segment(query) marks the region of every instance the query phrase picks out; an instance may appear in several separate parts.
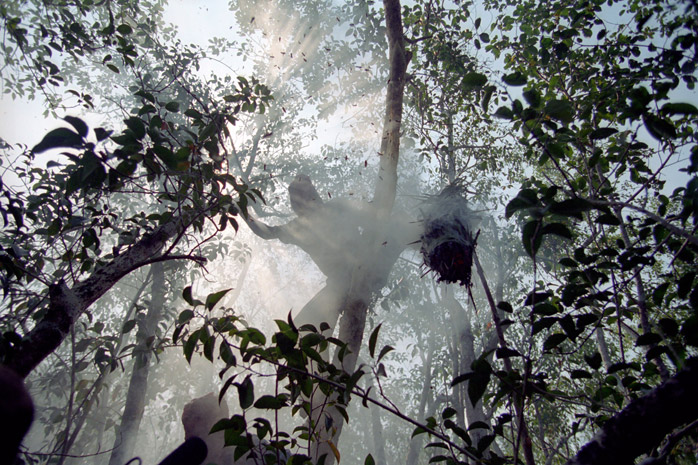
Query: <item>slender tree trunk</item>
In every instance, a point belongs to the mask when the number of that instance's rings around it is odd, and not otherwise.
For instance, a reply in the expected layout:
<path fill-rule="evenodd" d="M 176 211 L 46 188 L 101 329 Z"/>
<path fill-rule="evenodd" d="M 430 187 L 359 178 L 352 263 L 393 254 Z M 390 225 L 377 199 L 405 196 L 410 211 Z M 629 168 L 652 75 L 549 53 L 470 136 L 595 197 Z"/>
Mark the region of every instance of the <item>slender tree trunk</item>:
<path fill-rule="evenodd" d="M 434 349 L 433 338 L 430 337 L 427 345 L 428 349 L 426 360 L 423 365 L 423 382 L 417 416 L 416 418 L 421 421 L 425 419 L 425 413 L 431 392 L 431 386 L 433 375 L 432 365 Z M 424 435 L 420 435 L 411 438 L 408 452 L 406 460 L 406 465 L 416 465 L 421 451 L 424 439 Z"/>
<path fill-rule="evenodd" d="M 112 372 L 111 368 L 105 367 L 94 382 L 90 393 L 84 400 L 79 407 L 71 434 L 67 439 L 67 444 L 66 453 L 70 452 L 82 432 L 83 428 L 89 417 L 95 418 L 99 417 L 93 413 L 93 406 L 97 403 L 102 391 L 102 387 Z M 123 321 L 127 321 L 131 319 L 136 307 L 137 303 L 141 297 L 148 283 L 151 279 L 152 272 L 152 268 L 146 275 L 144 280 L 132 299 L 127 313 Z M 122 331 L 119 336 L 118 340 L 115 346 L 114 353 L 119 354 L 124 343 L 125 335 Z M 86 443 L 95 440 L 82 436 L 80 442 L 84 443 L 82 450 L 88 450 L 87 447 L 91 447 L 95 445 Z"/>
<path fill-rule="evenodd" d="M 463 306 L 455 298 L 451 289 L 444 293 L 444 302 L 450 311 L 457 335 L 457 346 L 458 354 L 454 357 L 460 360 L 454 376 L 470 371 L 472 364 L 476 358 L 474 338 L 470 321 Z M 466 428 L 476 422 L 482 422 L 489 425 L 489 421 L 486 417 L 481 400 L 473 404 L 467 392 L 467 383 L 461 383 L 453 388 L 458 390 L 453 394 L 458 396 L 459 400 L 459 405 L 462 409 L 461 417 L 464 415 L 463 422 L 460 426 Z M 482 429 L 476 429 L 469 432 L 474 444 L 477 444 L 480 439 L 486 434 L 486 430 Z"/>
<path fill-rule="evenodd" d="M 524 413 L 524 398 L 521 392 L 514 392 L 513 400 L 516 416 L 516 423 L 518 428 L 516 446 L 520 445 L 523 451 L 526 465 L 535 465 L 535 459 L 533 453 L 533 447 Z M 499 313 L 492 295 L 477 254 L 473 254 L 473 259 L 490 307 L 495 328 L 498 338 L 500 348 L 504 349 L 508 348 L 504 334 L 504 330 L 500 322 Z M 507 372 L 512 372 L 513 368 L 509 358 L 504 358 L 503 363 Z"/>
<path fill-rule="evenodd" d="M 152 267 L 152 274 L 151 301 L 144 324 L 138 331 L 138 345 L 141 351 L 134 359 L 134 363 L 121 423 L 116 435 L 114 446 L 108 465 L 124 465 L 133 455 L 140 425 L 144 411 L 151 355 L 151 349 L 148 344 L 156 334 L 156 328 L 161 316 L 165 292 L 163 263 L 154 263 Z"/>
<path fill-rule="evenodd" d="M 385 446 L 385 442 L 383 434 L 383 426 L 381 420 L 381 410 L 377 408 L 372 408 L 370 409 L 373 441 L 374 451 L 375 457 L 374 457 L 376 465 L 389 465 L 386 459 Z M 367 384 L 366 388 L 370 388 L 373 383 L 369 381 Z"/>
<path fill-rule="evenodd" d="M 373 265 L 383 245 L 379 239 L 385 236 L 396 194 L 397 176 L 397 167 L 399 156 L 403 98 L 407 67 L 411 56 L 406 50 L 401 15 L 401 8 L 399 0 L 384 0 L 384 4 L 389 51 L 389 72 L 387 88 L 385 116 L 381 146 L 379 171 L 374 193 L 373 204 L 376 227 L 364 250 L 356 251 L 364 258 L 356 263 L 350 273 L 351 281 L 340 312 L 342 316 L 339 325 L 339 339 L 347 344 L 349 351 L 340 362 L 335 358 L 348 373 L 354 371 L 364 332 L 368 307 L 374 292 L 381 288 L 375 284 L 384 282 L 393 264 L 381 264 L 380 269 L 374 269 Z M 319 407 L 328 401 L 323 398 L 313 406 L 313 411 L 319 412 L 313 422 L 319 435 L 311 451 L 316 461 L 325 454 L 327 465 L 334 463 L 337 443 L 342 430 L 344 419 L 337 409 L 330 407 L 321 412 Z M 320 418 L 330 418 L 327 422 Z M 329 423 L 330 429 L 323 426 Z"/>

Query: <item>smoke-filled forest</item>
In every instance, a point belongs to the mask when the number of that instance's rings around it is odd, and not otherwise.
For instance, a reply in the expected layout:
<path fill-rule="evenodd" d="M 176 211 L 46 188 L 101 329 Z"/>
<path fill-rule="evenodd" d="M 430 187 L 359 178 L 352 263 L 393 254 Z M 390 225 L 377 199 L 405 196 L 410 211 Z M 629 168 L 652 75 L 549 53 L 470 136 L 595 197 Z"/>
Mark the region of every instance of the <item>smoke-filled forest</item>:
<path fill-rule="evenodd" d="M 698 459 L 698 97 L 698 5 L 695 0 L 210 0 L 4 0 L 0 5 L 0 171 L 0 465 L 225 465 L 318 464 L 367 465 L 468 464 L 557 465 L 695 464 Z"/>

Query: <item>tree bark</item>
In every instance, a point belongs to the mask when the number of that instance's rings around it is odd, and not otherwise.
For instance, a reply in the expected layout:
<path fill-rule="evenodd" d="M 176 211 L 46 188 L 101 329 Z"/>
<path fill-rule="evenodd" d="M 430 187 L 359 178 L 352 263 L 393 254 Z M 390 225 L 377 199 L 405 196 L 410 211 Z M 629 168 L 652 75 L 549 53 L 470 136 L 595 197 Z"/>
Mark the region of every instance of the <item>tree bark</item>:
<path fill-rule="evenodd" d="M 418 411 L 416 418 L 420 421 L 424 421 L 426 417 L 425 413 L 427 408 L 428 401 L 431 394 L 431 387 L 433 376 L 433 369 L 432 371 L 434 349 L 433 338 L 429 337 L 427 348 L 427 356 L 422 368 L 423 372 L 423 382 Z M 418 435 L 410 439 L 409 449 L 406 459 L 406 465 L 416 465 L 418 461 L 420 450 L 421 452 L 424 440 L 424 435 Z"/>
<path fill-rule="evenodd" d="M 632 465 L 636 457 L 648 453 L 660 445 L 661 441 L 676 428 L 698 419 L 698 363 L 698 357 L 687 360 L 681 371 L 646 395 L 632 402 L 606 422 L 594 439 L 585 445 L 572 460 L 568 461 L 566 465 Z"/>
<path fill-rule="evenodd" d="M 339 339 L 348 344 L 349 353 L 341 360 L 342 368 L 348 372 L 354 372 L 363 337 L 368 307 L 373 294 L 382 287 L 399 252 L 390 263 L 377 262 L 376 257 L 382 255 L 386 245 L 392 245 L 396 242 L 393 237 L 390 244 L 380 240 L 388 234 L 387 228 L 396 194 L 397 176 L 397 166 L 399 157 L 402 110 L 406 71 L 411 56 L 406 50 L 401 15 L 401 8 L 399 0 L 384 0 L 384 5 L 389 52 L 389 74 L 386 98 L 386 106 L 380 156 L 380 164 L 373 202 L 376 227 L 372 228 L 373 240 L 368 240 L 363 250 L 356 251 L 363 257 L 351 267 L 349 292 L 342 308 L 339 332 Z M 330 416 L 333 427 L 329 431 L 320 427 L 315 459 L 327 455 L 326 465 L 332 465 L 335 457 L 332 449 L 338 442 L 343 426 L 343 416 L 335 409 L 330 407 L 324 414 Z"/>
<path fill-rule="evenodd" d="M 254 233 L 265 239 L 275 239 L 297 245 L 307 252 L 328 279 L 326 287 L 306 305 L 296 319 L 301 323 L 311 323 L 317 326 L 324 321 L 330 326 L 327 332 L 332 333 L 339 316 L 339 339 L 347 344 L 349 351 L 340 362 L 344 370 L 353 373 L 363 338 L 368 307 L 374 294 L 384 286 L 392 266 L 406 246 L 419 237 L 418 226 L 396 221 L 391 215 L 396 193 L 403 99 L 407 68 L 411 55 L 406 51 L 399 0 L 384 0 L 389 51 L 389 67 L 384 124 L 381 143 L 379 170 L 372 204 L 359 206 L 332 201 L 324 203 L 318 199 L 305 198 L 302 193 L 311 192 L 307 177 L 298 177 L 294 183 L 303 183 L 308 187 L 301 192 L 290 192 L 290 195 L 299 194 L 305 208 L 297 211 L 298 218 L 283 226 L 271 227 L 250 218 L 247 223 Z M 318 394 L 313 400 L 311 421 L 319 435 L 310 448 L 315 460 L 326 454 L 326 465 L 331 465 L 334 461 L 337 442 L 343 426 L 343 416 L 333 407 L 322 408 L 330 400 Z M 350 226 L 351 231 L 343 231 Z"/>
<path fill-rule="evenodd" d="M 132 271 L 151 262 L 162 250 L 168 241 L 180 235 L 192 222 L 181 217 L 176 217 L 149 234 L 145 235 L 128 249 L 116 257 L 108 264 L 97 269 L 85 280 L 76 282 L 70 287 L 62 280 L 50 286 L 48 310 L 44 317 L 22 340 L 10 356 L 6 365 L 25 378 L 38 364 L 55 351 L 68 335 L 71 327 L 84 312 L 122 278 Z"/>
<path fill-rule="evenodd" d="M 401 17 L 401 6 L 399 0 L 383 0 L 386 19 L 386 27 L 389 49 L 389 76 L 387 88 L 386 107 L 380 153 L 380 163 L 377 181 L 373 200 L 378 212 L 378 217 L 385 217 L 389 215 L 395 200 L 397 181 L 397 167 L 399 158 L 400 134 L 403 106 L 404 88 L 406 81 L 406 71 L 412 54 L 405 49 L 405 40 Z"/>
<path fill-rule="evenodd" d="M 156 328 L 161 316 L 165 298 L 165 289 L 163 263 L 159 262 L 152 265 L 152 273 L 151 300 L 143 327 L 139 328 L 137 353 L 134 359 L 134 364 L 120 426 L 119 426 L 110 458 L 109 465 L 121 465 L 131 458 L 134 451 L 140 425 L 144 412 L 150 365 L 152 354 L 148 341 L 156 335 Z"/>

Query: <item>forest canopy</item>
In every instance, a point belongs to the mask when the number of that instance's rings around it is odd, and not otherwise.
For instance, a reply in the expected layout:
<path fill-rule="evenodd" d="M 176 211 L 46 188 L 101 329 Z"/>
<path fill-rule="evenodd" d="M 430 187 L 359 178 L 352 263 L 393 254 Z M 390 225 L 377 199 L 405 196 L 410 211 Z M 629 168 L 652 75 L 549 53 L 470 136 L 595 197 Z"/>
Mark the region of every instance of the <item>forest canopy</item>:
<path fill-rule="evenodd" d="M 273 0 L 189 3 L 160 0 L 6 0 L 0 4 L 2 111 L 19 119 L 38 106 L 48 127 L 17 134 L 0 125 L 0 286 L 0 417 L 14 419 L 0 429 L 0 463 L 95 464 L 158 463 L 185 440 L 197 435 L 205 440 L 205 463 L 232 464 L 694 464 L 698 458 L 698 234 L 698 168 L 696 70 L 698 63 L 698 4 L 691 0 L 494 0 L 472 1 Z"/>

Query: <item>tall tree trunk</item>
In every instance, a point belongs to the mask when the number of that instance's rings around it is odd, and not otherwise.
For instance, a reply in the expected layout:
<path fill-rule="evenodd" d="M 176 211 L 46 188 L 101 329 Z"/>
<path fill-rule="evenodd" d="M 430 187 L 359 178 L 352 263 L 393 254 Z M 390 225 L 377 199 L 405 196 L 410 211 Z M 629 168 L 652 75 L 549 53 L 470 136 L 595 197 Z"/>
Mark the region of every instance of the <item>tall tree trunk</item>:
<path fill-rule="evenodd" d="M 144 323 L 139 329 L 137 337 L 139 352 L 135 358 L 122 419 L 116 435 L 114 446 L 108 465 L 124 465 L 133 455 L 139 428 L 143 416 L 152 351 L 149 345 L 156 333 L 156 328 L 161 316 L 164 303 L 165 289 L 163 263 L 153 263 L 152 268 L 151 300 Z"/>
<path fill-rule="evenodd" d="M 308 177 L 301 174 L 289 187 L 291 205 L 298 217 L 284 226 L 268 226 L 252 218 L 246 218 L 248 226 L 262 239 L 276 239 L 299 246 L 308 253 L 328 279 L 327 284 L 296 318 L 301 324 L 311 323 L 317 326 L 324 322 L 329 324 L 328 333 L 332 333 L 339 316 L 339 338 L 348 345 L 348 353 L 340 361 L 335 353 L 335 362 L 348 372 L 354 371 L 364 332 L 368 307 L 374 295 L 384 286 L 392 266 L 407 245 L 415 240 L 410 231 L 415 229 L 414 225 L 398 224 L 391 216 L 396 193 L 403 97 L 407 68 L 411 55 L 406 51 L 399 0 L 384 0 L 389 53 L 389 67 L 384 124 L 381 143 L 379 170 L 372 203 L 361 211 L 349 209 L 343 212 L 363 221 L 358 235 L 349 235 L 355 244 L 344 243 L 340 237 L 327 241 L 325 229 L 335 227 L 337 221 L 347 221 L 337 204 L 323 204 Z M 310 425 L 313 432 L 309 452 L 316 461 L 323 455 L 327 457 L 325 464 L 331 465 L 338 456 L 336 445 L 343 426 L 343 416 L 331 405 L 336 399 L 328 399 L 319 394 L 312 398 Z"/>
<path fill-rule="evenodd" d="M 433 375 L 432 365 L 433 361 L 434 346 L 432 337 L 430 337 L 427 344 L 427 355 L 422 368 L 423 372 L 422 376 L 423 382 L 418 411 L 416 418 L 422 422 L 425 418 L 425 414 L 431 391 L 431 387 Z M 408 452 L 406 460 L 406 465 L 416 465 L 421 451 L 424 439 L 424 435 L 418 435 L 411 438 Z"/>
<path fill-rule="evenodd" d="M 367 241 L 367 247 L 357 253 L 362 254 L 363 258 L 354 264 L 350 274 L 351 281 L 340 312 L 342 316 L 339 325 L 339 339 L 347 344 L 349 351 L 340 362 L 336 356 L 334 361 L 339 364 L 348 372 L 354 371 L 363 338 L 368 307 L 374 292 L 381 288 L 375 285 L 385 281 L 392 265 L 382 264 L 378 270 L 373 265 L 383 245 L 379 239 L 385 236 L 396 194 L 397 176 L 397 167 L 399 156 L 401 120 L 406 71 L 411 56 L 406 50 L 401 17 L 401 8 L 399 0 L 384 0 L 384 4 L 389 51 L 389 71 L 383 132 L 381 144 L 379 172 L 373 199 L 374 212 L 376 225 L 373 240 Z M 331 428 L 318 427 L 319 436 L 312 452 L 316 460 L 326 454 L 326 465 L 330 465 L 334 462 L 337 443 L 342 430 L 344 418 L 336 408 L 328 407 L 314 421 L 315 425 L 331 424 Z M 326 402 L 326 399 L 319 399 L 318 407 Z M 326 422 L 319 419 L 328 417 L 332 420 Z"/>
<path fill-rule="evenodd" d="M 373 438 L 373 446 L 375 457 L 374 457 L 376 465 L 388 465 L 385 450 L 385 442 L 383 434 L 383 428 L 381 420 L 381 411 L 377 408 L 370 408 L 371 420 L 371 429 Z M 366 383 L 366 389 L 370 388 L 374 383 L 371 380 Z"/>
<path fill-rule="evenodd" d="M 84 400 L 79 407 L 73 426 L 72 431 L 66 439 L 66 455 L 73 448 L 85 425 L 89 417 L 95 418 L 100 417 L 93 412 L 93 406 L 99 403 L 99 398 L 102 392 L 102 387 L 112 371 L 105 366 L 95 381 L 89 395 Z M 146 275 L 144 280 L 132 299 L 128 310 L 123 321 L 127 321 L 131 319 L 137 304 L 151 279 L 152 273 L 152 266 L 151 269 Z M 119 354 L 124 343 L 125 333 L 121 332 L 113 352 Z M 87 443 L 95 440 L 87 438 L 84 433 L 79 441 L 83 443 L 83 450 L 88 450 L 87 448 L 95 445 Z M 77 448 L 80 449 L 80 443 Z"/>

